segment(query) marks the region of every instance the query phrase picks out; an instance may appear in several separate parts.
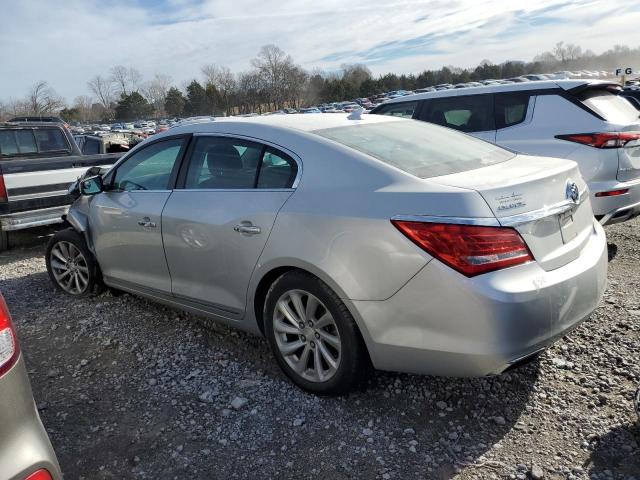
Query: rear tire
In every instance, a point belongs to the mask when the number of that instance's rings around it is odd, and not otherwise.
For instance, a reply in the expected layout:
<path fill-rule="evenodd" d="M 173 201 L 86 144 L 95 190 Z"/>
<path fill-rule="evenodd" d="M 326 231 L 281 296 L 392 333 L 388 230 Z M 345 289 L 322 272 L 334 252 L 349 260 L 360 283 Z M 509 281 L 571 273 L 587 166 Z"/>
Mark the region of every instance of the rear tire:
<path fill-rule="evenodd" d="M 104 288 L 102 283 L 98 265 L 92 254 L 88 249 L 83 236 L 73 229 L 69 228 L 55 233 L 48 243 L 46 251 L 46 265 L 49 276 L 55 287 L 59 290 L 70 295 L 80 297 L 89 296 L 101 292 Z"/>
<path fill-rule="evenodd" d="M 345 305 L 331 288 L 313 275 L 300 271 L 290 271 L 276 280 L 267 294 L 264 310 L 265 332 L 276 360 L 283 371 L 296 385 L 309 392 L 323 395 L 347 393 L 369 372 L 370 363 L 367 350 L 354 319 Z"/>

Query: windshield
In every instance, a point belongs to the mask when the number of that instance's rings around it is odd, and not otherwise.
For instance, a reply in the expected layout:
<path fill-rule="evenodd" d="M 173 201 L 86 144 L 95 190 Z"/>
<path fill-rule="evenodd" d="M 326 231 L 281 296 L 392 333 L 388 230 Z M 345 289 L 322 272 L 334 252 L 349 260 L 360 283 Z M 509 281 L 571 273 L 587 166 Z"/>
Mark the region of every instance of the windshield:
<path fill-rule="evenodd" d="M 634 108 L 632 104 L 621 97 L 611 92 L 601 89 L 589 89 L 580 93 L 579 97 L 581 101 L 608 122 L 619 124 L 637 123 L 638 118 L 638 111 Z"/>
<path fill-rule="evenodd" d="M 507 161 L 516 155 L 512 152 L 459 132 L 431 124 L 413 120 L 357 125 L 318 130 L 313 133 L 332 140 L 374 157 L 386 163 L 418 177 L 425 178 L 440 176 L 471 170 Z"/>

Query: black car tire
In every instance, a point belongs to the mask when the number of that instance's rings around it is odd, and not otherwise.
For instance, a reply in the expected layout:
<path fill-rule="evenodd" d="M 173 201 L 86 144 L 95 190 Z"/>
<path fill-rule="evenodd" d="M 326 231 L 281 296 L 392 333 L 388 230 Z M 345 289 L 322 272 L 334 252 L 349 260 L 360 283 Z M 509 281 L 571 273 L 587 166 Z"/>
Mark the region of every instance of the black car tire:
<path fill-rule="evenodd" d="M 267 294 L 263 313 L 265 332 L 274 355 L 279 365 L 284 372 L 296 385 L 309 392 L 322 395 L 334 395 L 346 393 L 365 377 L 371 370 L 370 361 L 366 347 L 355 321 L 348 309 L 338 296 L 328 285 L 309 273 L 295 270 L 284 274 L 273 283 Z M 341 347 L 339 364 L 332 377 L 325 381 L 311 381 L 304 378 L 291 367 L 280 350 L 276 337 L 277 333 L 274 328 L 274 315 L 277 303 L 282 296 L 293 291 L 302 291 L 310 293 L 320 301 L 333 318 L 340 339 Z"/>
<path fill-rule="evenodd" d="M 55 233 L 48 243 L 45 256 L 47 272 L 52 282 L 57 289 L 72 296 L 82 297 L 97 294 L 102 292 L 104 288 L 102 281 L 99 267 L 93 255 L 87 247 L 84 237 L 74 229 L 70 228 Z M 76 269 L 82 268 L 82 278 L 87 280 L 84 280 L 80 283 L 71 282 L 71 289 L 67 284 L 69 276 L 75 273 L 63 275 L 65 271 L 60 268 L 61 259 L 55 255 L 60 253 L 60 245 L 64 245 L 67 251 L 72 250 L 72 255 L 76 259 L 78 264 L 72 266 Z M 82 288 L 73 287 L 79 284 Z"/>

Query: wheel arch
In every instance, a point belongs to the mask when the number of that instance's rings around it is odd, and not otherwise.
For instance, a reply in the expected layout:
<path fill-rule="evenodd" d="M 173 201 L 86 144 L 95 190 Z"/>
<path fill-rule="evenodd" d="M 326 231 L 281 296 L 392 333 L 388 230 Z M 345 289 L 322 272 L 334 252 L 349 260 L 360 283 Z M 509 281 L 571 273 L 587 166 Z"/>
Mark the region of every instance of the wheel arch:
<path fill-rule="evenodd" d="M 279 265 L 262 266 L 259 277 L 253 290 L 253 295 L 250 302 L 257 326 L 262 335 L 265 335 L 265 330 L 263 314 L 267 293 L 275 281 L 283 275 L 291 271 L 301 271 L 311 275 L 317 278 L 329 286 L 340 298 L 345 305 L 355 322 L 359 333 L 364 343 L 367 354 L 370 358 L 370 348 L 371 338 L 368 331 L 363 325 L 364 324 L 357 310 L 353 304 L 348 298 L 342 288 L 323 271 L 305 262 L 294 261 L 290 261 Z"/>

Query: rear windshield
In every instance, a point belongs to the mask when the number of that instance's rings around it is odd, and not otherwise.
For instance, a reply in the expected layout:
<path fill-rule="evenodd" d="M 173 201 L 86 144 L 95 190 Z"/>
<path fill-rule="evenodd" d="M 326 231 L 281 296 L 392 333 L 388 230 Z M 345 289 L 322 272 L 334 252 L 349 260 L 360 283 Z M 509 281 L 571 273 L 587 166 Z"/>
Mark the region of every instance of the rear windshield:
<path fill-rule="evenodd" d="M 28 129 L 0 130 L 0 157 L 53 153 L 66 152 L 70 152 L 70 147 L 62 131 L 57 128 L 40 128 Z"/>
<path fill-rule="evenodd" d="M 459 132 L 431 124 L 414 120 L 357 125 L 318 130 L 313 133 L 332 140 L 374 157 L 388 164 L 421 178 L 428 178 L 471 170 L 507 161 L 516 155 L 512 152 Z"/>
<path fill-rule="evenodd" d="M 613 123 L 620 124 L 635 123 L 638 119 L 638 111 L 627 101 L 614 93 L 601 89 L 589 89 L 578 94 L 578 98 L 587 106 L 607 121 Z"/>

